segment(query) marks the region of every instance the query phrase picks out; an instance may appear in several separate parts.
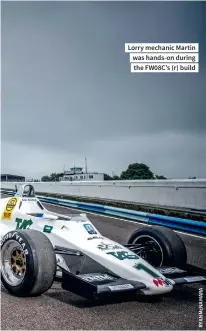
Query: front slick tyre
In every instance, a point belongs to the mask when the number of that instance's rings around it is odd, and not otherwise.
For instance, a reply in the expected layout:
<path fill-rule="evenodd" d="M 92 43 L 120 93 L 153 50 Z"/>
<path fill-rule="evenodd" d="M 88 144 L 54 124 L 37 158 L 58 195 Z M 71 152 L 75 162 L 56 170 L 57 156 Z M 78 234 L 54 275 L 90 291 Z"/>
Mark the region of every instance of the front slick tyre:
<path fill-rule="evenodd" d="M 53 283 L 56 271 L 56 256 L 52 244 L 45 234 L 35 230 L 20 230 L 16 231 L 9 231 L 3 238 L 1 244 L 1 256 L 2 260 L 1 279 L 4 286 L 10 293 L 18 297 L 37 296 L 49 290 Z"/>

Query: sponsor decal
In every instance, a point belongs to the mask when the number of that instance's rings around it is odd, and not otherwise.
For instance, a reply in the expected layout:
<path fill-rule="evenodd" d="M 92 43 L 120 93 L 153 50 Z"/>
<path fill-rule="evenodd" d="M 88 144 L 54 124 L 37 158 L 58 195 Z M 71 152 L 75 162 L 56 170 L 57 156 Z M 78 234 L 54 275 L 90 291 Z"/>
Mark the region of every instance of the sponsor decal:
<path fill-rule="evenodd" d="M 8 211 L 9 212 L 13 210 L 16 205 L 18 200 L 16 199 L 18 198 L 11 198 L 7 203 L 6 207 L 6 211 Z"/>
<path fill-rule="evenodd" d="M 109 250 L 122 249 L 122 247 L 116 244 L 106 244 L 103 242 L 101 242 L 98 246 L 97 244 L 97 248 L 103 251 Z"/>
<path fill-rule="evenodd" d="M 16 218 L 15 222 L 17 223 L 16 228 L 16 230 L 25 230 L 30 228 L 30 227 L 33 223 L 33 221 L 31 219 L 27 220 L 23 220 L 20 218 Z M 50 233 L 52 232 L 53 228 L 53 226 L 45 225 L 43 229 L 43 232 Z"/>
<path fill-rule="evenodd" d="M 159 286 L 169 286 L 173 284 L 167 279 L 163 280 L 160 276 L 148 267 L 145 265 L 141 263 L 137 263 L 133 266 L 138 270 L 142 270 L 144 271 L 149 275 L 154 278 L 156 279 L 153 279 L 153 283 L 158 287 Z"/>
<path fill-rule="evenodd" d="M 12 238 L 12 233 L 10 232 L 11 233 L 7 233 L 1 240 L 1 247 L 3 245 L 6 240 Z"/>
<path fill-rule="evenodd" d="M 134 269 L 135 268 L 138 270 L 142 270 L 146 272 L 146 273 L 155 278 L 160 278 L 160 276 L 152 270 L 145 265 L 141 263 L 137 263 L 134 265 Z"/>
<path fill-rule="evenodd" d="M 192 282 L 205 281 L 206 279 L 205 277 L 201 276 L 196 276 L 192 277 L 187 277 L 183 279 L 186 280 L 188 282 Z"/>
<path fill-rule="evenodd" d="M 165 286 L 169 286 L 174 285 L 167 279 L 164 280 Z"/>
<path fill-rule="evenodd" d="M 131 254 L 130 252 L 124 251 L 118 251 L 120 252 L 116 251 L 118 252 L 110 252 L 106 254 L 111 255 L 120 260 L 124 260 L 127 259 L 132 260 L 136 260 L 140 258 L 135 254 Z"/>
<path fill-rule="evenodd" d="M 30 227 L 33 223 L 31 219 L 29 220 L 23 220 L 19 218 L 16 218 L 15 222 L 17 223 L 16 228 L 16 229 L 23 230 L 21 229 L 26 229 L 30 228 Z"/>
<path fill-rule="evenodd" d="M 50 233 L 52 232 L 53 228 L 53 226 L 45 225 L 43 229 L 43 232 Z"/>
<path fill-rule="evenodd" d="M 160 273 L 165 274 L 180 273 L 184 273 L 184 270 L 179 269 L 175 267 L 170 267 L 172 268 L 160 268 L 159 271 Z"/>
<path fill-rule="evenodd" d="M 160 278 L 158 279 L 153 279 L 153 283 L 158 287 L 159 286 L 168 286 L 172 285 L 171 282 L 167 279 L 164 280 Z"/>
<path fill-rule="evenodd" d="M 84 224 L 84 227 L 89 234 L 94 235 L 92 234 L 97 234 L 97 233 L 93 226 L 91 225 L 93 224 Z"/>
<path fill-rule="evenodd" d="M 37 199 L 35 198 L 22 198 L 22 201 L 37 201 Z"/>
<path fill-rule="evenodd" d="M 11 198 L 7 203 L 7 204 L 4 210 L 2 215 L 2 219 L 9 220 L 11 220 L 13 210 L 15 207 L 18 201 L 18 198 Z"/>
<path fill-rule="evenodd" d="M 1 243 L 1 247 L 7 239 L 12 239 L 12 238 L 17 241 L 18 241 L 18 242 L 22 248 L 25 256 L 29 254 L 28 251 L 28 249 L 26 247 L 26 243 L 25 243 L 23 238 L 16 232 L 12 232 L 8 233 L 2 238 Z"/>
<path fill-rule="evenodd" d="M 12 213 L 10 212 L 3 212 L 2 219 L 9 220 L 11 219 Z"/>
<path fill-rule="evenodd" d="M 153 283 L 158 287 L 159 285 L 162 286 L 164 285 L 164 281 L 161 279 L 153 279 Z"/>
<path fill-rule="evenodd" d="M 101 274 L 103 275 L 89 275 L 81 276 L 81 278 L 89 282 L 98 281 L 112 280 L 116 279 L 115 278 L 111 276 L 106 274 Z"/>
<path fill-rule="evenodd" d="M 129 289 L 133 289 L 134 287 L 133 285 L 129 284 L 121 284 L 123 285 L 118 285 L 108 286 L 111 291 L 125 290 Z"/>
<path fill-rule="evenodd" d="M 78 223 L 85 223 L 87 221 L 83 218 L 81 219 L 79 218 L 80 219 L 77 218 L 73 220 Z"/>
<path fill-rule="evenodd" d="M 95 236 L 87 238 L 87 240 L 100 239 L 105 239 L 102 237 Z"/>

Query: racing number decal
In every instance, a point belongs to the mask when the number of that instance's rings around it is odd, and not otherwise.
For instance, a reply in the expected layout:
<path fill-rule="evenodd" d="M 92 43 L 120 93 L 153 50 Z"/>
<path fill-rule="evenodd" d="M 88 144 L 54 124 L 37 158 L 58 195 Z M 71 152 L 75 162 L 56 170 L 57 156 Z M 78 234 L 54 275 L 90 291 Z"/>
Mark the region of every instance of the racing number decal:
<path fill-rule="evenodd" d="M 11 198 L 7 203 L 7 204 L 4 210 L 2 215 L 2 219 L 9 220 L 11 220 L 12 214 L 13 209 L 14 209 L 18 201 L 18 198 Z"/>

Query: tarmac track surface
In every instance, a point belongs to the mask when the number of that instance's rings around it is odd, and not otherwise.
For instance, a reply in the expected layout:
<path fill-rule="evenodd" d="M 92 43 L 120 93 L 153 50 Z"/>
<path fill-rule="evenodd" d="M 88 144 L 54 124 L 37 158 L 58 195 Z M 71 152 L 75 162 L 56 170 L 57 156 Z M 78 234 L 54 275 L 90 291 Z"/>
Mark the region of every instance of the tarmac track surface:
<path fill-rule="evenodd" d="M 175 290 L 158 302 L 140 301 L 136 300 L 130 301 L 126 300 L 117 302 L 111 300 L 103 303 L 94 303 L 87 300 L 62 289 L 59 283 L 54 283 L 53 287 L 46 293 L 40 297 L 32 298 L 19 298 L 10 296 L 2 286 L 1 295 L 1 329 L 6 330 L 97 330 L 185 330 L 198 330 L 198 314 L 199 310 L 198 301 L 198 291 L 201 286 L 206 292 L 206 287 L 202 285 L 193 285 L 181 287 L 179 290 Z M 109 217 L 105 217 L 88 213 L 89 218 L 102 234 L 120 243 L 125 243 L 132 231 L 142 225 L 123 221 Z M 205 268 L 206 264 L 206 240 L 182 234 L 181 236 L 185 242 L 188 252 L 188 262 Z M 45 204 L 47 209 L 63 214 L 73 213 L 79 213 L 79 211 L 75 211 L 68 208 L 59 207 Z M 205 324 L 203 320 L 203 331 L 206 321 L 206 315 L 205 317 Z"/>

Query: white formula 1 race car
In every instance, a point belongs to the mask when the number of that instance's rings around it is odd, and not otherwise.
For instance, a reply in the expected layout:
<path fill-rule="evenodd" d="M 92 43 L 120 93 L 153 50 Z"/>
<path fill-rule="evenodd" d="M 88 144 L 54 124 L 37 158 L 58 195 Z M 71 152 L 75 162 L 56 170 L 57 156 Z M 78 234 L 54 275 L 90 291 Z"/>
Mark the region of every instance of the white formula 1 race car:
<path fill-rule="evenodd" d="M 126 244 L 122 245 L 102 236 L 98 230 L 94 227 L 85 214 L 65 216 L 50 212 L 44 207 L 35 194 L 33 186 L 28 184 L 20 187 L 13 197 L 1 199 L 0 209 L 1 215 L 1 277 L 4 287 L 12 294 L 20 297 L 25 296 L 37 296 L 50 289 L 55 279 L 61 280 L 62 288 L 91 300 L 117 294 L 130 293 L 148 295 L 162 295 L 172 291 L 175 285 L 199 282 L 206 282 L 206 271 L 194 266 L 187 264 L 187 255 L 184 243 L 176 233 L 169 229 L 157 226 L 137 229 L 130 237 Z"/>

